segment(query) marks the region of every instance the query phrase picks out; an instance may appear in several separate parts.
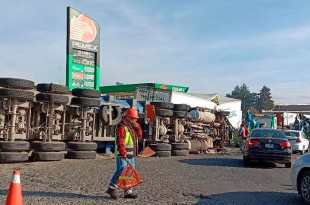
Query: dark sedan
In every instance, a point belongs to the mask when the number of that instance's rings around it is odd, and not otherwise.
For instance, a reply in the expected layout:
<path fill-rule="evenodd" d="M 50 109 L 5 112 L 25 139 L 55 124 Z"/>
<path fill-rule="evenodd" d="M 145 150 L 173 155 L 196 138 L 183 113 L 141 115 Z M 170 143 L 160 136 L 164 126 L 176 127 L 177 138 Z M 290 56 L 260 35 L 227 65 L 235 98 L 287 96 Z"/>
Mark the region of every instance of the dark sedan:
<path fill-rule="evenodd" d="M 260 161 L 277 163 L 284 164 L 286 168 L 291 168 L 291 145 L 286 136 L 282 131 L 274 129 L 268 129 L 260 128 L 258 129 L 254 129 L 252 130 L 249 138 L 245 142 L 243 154 L 243 161 L 245 166 L 249 165 L 250 162 L 255 161 Z"/>

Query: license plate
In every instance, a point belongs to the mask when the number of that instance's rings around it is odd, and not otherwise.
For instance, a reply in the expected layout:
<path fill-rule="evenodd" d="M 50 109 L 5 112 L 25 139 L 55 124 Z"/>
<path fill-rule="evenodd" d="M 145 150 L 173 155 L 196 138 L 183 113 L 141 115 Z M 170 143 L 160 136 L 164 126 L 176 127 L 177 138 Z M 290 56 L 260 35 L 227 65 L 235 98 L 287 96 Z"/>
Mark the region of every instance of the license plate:
<path fill-rule="evenodd" d="M 265 148 L 274 148 L 274 144 L 265 144 Z"/>

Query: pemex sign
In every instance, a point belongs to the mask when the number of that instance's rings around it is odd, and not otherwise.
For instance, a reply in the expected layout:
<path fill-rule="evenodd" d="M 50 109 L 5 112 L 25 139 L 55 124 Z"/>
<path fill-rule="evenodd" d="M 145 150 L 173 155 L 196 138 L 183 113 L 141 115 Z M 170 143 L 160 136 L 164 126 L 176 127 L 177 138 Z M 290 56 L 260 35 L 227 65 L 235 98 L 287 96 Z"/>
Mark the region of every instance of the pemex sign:
<path fill-rule="evenodd" d="M 100 82 L 100 29 L 99 24 L 89 17 L 82 13 L 76 10 L 71 7 L 67 7 L 67 53 L 66 76 L 66 83 L 70 90 L 74 88 L 94 89 L 99 90 Z"/>

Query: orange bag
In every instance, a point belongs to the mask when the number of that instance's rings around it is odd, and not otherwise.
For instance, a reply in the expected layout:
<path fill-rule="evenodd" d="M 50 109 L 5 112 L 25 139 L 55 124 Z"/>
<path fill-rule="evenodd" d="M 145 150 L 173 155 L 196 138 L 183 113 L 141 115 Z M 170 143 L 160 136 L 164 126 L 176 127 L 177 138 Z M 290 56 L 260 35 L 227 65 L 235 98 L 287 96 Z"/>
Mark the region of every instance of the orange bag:
<path fill-rule="evenodd" d="M 127 161 L 127 165 L 119 177 L 116 182 L 117 185 L 124 190 L 126 190 L 138 185 L 139 184 L 143 182 L 142 178 L 141 177 L 132 165 L 126 160 Z"/>

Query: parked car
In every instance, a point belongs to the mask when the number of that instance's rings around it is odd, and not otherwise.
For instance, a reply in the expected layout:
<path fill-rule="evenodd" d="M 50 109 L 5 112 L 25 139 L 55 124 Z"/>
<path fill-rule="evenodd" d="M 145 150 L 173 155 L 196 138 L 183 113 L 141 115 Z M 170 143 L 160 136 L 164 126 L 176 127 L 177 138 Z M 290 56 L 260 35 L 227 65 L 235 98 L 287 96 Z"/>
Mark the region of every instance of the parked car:
<path fill-rule="evenodd" d="M 302 156 L 306 150 L 307 153 L 308 152 L 309 146 L 309 140 L 308 140 L 306 135 L 303 131 L 293 130 L 285 130 L 284 132 L 291 144 L 292 152 L 299 152 Z"/>
<path fill-rule="evenodd" d="M 257 128 L 252 130 L 249 138 L 245 141 L 243 153 L 243 162 L 246 167 L 250 162 L 255 161 L 260 161 L 277 163 L 284 164 L 286 168 L 291 168 L 291 145 L 283 131 L 274 129 Z"/>
<path fill-rule="evenodd" d="M 300 194 L 302 199 L 305 204 L 309 204 L 310 205 L 310 188 L 309 190 L 310 184 L 310 155 L 307 154 L 299 158 L 294 164 L 291 171 L 291 181 L 293 190 L 297 190 L 299 195 Z"/>

